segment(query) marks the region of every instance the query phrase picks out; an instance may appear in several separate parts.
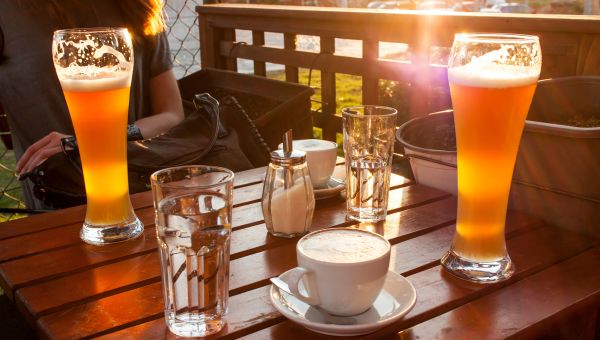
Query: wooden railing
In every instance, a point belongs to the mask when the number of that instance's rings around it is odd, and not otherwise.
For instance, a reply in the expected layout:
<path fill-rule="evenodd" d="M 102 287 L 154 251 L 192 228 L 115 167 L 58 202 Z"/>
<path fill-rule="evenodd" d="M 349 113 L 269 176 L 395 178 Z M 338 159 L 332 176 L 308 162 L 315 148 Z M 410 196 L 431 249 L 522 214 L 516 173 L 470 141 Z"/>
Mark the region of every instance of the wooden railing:
<path fill-rule="evenodd" d="M 312 68 L 321 71 L 322 112 L 315 112 L 315 125 L 322 128 L 324 138 L 334 140 L 341 128 L 340 117 L 336 115 L 336 94 L 335 73 L 341 73 L 362 76 L 362 104 L 378 104 L 379 79 L 402 81 L 410 84 L 410 99 L 408 104 L 410 115 L 415 116 L 443 108 L 432 106 L 432 97 L 440 94 L 434 88 L 447 89 L 447 71 L 445 66 L 432 64 L 431 53 L 434 48 L 451 46 L 455 32 L 504 32 L 534 34 L 539 36 L 542 47 L 543 60 L 542 79 L 562 76 L 600 74 L 600 16 L 524 15 L 469 13 L 431 13 L 411 11 L 383 11 L 360 9 L 222 4 L 196 7 L 199 17 L 202 67 L 237 70 L 237 58 L 254 60 L 254 75 L 266 76 L 266 63 L 284 64 L 287 81 L 298 82 L 298 68 Z M 401 62 L 379 59 L 379 42 L 405 43 L 409 45 L 410 61 Z M 349 57 L 335 54 L 335 38 L 358 40 L 362 42 L 362 57 Z M 296 35 L 318 36 L 320 41 L 320 52 L 297 51 Z M 284 33 L 284 48 L 265 47 L 265 32 Z M 236 29 L 252 31 L 252 44 L 236 44 Z"/>

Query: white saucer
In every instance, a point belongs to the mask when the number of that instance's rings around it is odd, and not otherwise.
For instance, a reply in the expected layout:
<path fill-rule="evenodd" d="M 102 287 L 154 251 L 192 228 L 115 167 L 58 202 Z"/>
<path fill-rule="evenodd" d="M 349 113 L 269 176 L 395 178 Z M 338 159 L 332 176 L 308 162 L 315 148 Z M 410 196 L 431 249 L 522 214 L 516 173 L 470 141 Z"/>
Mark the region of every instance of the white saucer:
<path fill-rule="evenodd" d="M 356 336 L 371 333 L 398 320 L 408 313 L 414 306 L 416 302 L 416 290 L 408 280 L 399 274 L 389 271 L 382 291 L 370 309 L 363 313 L 352 317 L 347 317 L 355 320 L 355 324 L 346 325 L 334 324 L 321 311 L 313 307 L 272 285 L 270 291 L 271 302 L 277 310 L 290 320 L 318 333 L 337 336 Z M 279 277 L 285 279 L 289 272 L 285 272 Z M 303 286 L 299 285 L 301 292 L 303 291 Z"/>
<path fill-rule="evenodd" d="M 313 188 L 314 195 L 316 200 L 324 199 L 333 197 L 337 195 L 345 188 L 345 184 L 344 180 L 333 177 L 331 177 L 328 182 L 326 188 Z"/>

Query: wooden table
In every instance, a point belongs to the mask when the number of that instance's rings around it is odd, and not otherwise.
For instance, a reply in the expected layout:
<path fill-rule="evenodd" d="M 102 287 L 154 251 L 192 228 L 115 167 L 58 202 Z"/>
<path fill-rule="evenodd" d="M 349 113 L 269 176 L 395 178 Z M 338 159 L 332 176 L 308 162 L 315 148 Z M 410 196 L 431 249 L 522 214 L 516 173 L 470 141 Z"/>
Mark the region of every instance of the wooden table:
<path fill-rule="evenodd" d="M 597 322 L 600 302 L 600 249 L 597 241 L 555 228 L 518 213 L 508 213 L 507 240 L 509 252 L 516 266 L 516 273 L 509 281 L 493 285 L 473 285 L 454 278 L 440 268 L 439 259 L 449 247 L 455 227 L 455 198 L 446 193 L 413 183 L 394 174 L 390 193 L 389 212 L 386 223 L 357 225 L 345 220 L 345 205 L 340 199 L 318 200 L 312 230 L 335 226 L 348 226 L 372 230 L 383 234 L 393 245 L 390 269 L 407 277 L 416 287 L 418 296 L 415 308 L 401 321 L 366 337 L 375 338 L 390 336 L 405 338 L 484 338 L 527 337 L 548 334 L 588 338 L 600 335 Z M 175 338 L 165 327 L 156 237 L 151 196 L 148 192 L 132 196 L 133 204 L 146 229 L 143 235 L 136 240 L 113 246 L 95 247 L 81 243 L 79 235 L 85 208 L 81 206 L 0 224 L 0 285 L 41 337 L 74 338 L 100 337 L 108 339 L 153 338 Z M 232 338 L 246 336 L 252 339 L 309 339 L 326 337 L 309 331 L 285 319 L 269 302 L 269 277 L 278 275 L 296 265 L 295 246 L 297 239 L 279 239 L 267 235 L 259 203 L 265 169 L 255 169 L 236 174 L 234 195 L 233 228 L 231 248 L 230 309 L 227 326 L 218 336 Z"/>

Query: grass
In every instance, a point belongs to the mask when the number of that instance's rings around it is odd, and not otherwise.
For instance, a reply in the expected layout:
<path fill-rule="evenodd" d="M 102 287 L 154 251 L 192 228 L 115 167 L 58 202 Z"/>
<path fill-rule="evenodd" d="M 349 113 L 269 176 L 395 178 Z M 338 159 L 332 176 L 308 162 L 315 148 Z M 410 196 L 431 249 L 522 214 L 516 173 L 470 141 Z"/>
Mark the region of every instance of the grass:
<path fill-rule="evenodd" d="M 396 108 L 399 111 L 398 126 L 409 119 L 408 105 L 411 88 L 410 84 L 386 80 L 380 80 L 379 85 L 379 104 Z M 344 74 L 336 74 L 336 93 L 337 97 L 336 108 L 336 114 L 340 116 L 342 107 L 361 105 L 362 101 L 362 77 Z M 299 71 L 299 83 L 305 85 L 312 87 L 315 91 L 313 97 L 312 110 L 319 111 L 322 105 L 321 100 L 321 79 L 319 70 L 314 70 L 311 75 L 309 84 L 309 70 L 300 68 Z M 400 173 L 406 177 L 412 177 L 408 161 L 395 159 L 393 166 L 396 173 Z M 285 80 L 285 71 L 272 71 L 267 74 L 268 78 L 280 80 Z M 342 151 L 343 137 L 339 132 L 336 136 L 336 142 L 338 145 L 338 155 L 343 157 L 343 149 Z M 320 128 L 314 127 L 313 132 L 314 138 L 322 139 L 322 132 Z M 439 106 L 444 107 L 449 103 L 438 103 Z M 440 97 L 448 97 L 448 94 L 440 93 Z M 435 91 L 442 91 L 439 89 L 432 89 Z"/>
<path fill-rule="evenodd" d="M 11 150 L 7 150 L 3 143 L 0 143 L 0 208 L 24 208 L 23 199 L 20 184 L 14 172 L 16 162 L 14 152 Z M 22 215 L 16 214 L 8 214 L 0 213 L 0 222 L 16 218 L 22 217 Z"/>
<path fill-rule="evenodd" d="M 352 75 L 342 74 L 336 74 L 336 94 L 337 98 L 335 111 L 337 115 L 341 116 L 341 109 L 344 107 L 360 105 L 362 101 L 362 82 L 361 77 Z M 310 86 L 316 91 L 312 98 L 312 111 L 320 111 L 322 107 L 321 84 L 321 74 L 320 70 L 313 70 L 311 75 L 309 69 L 299 68 L 299 84 Z M 273 79 L 285 81 L 285 71 L 272 71 L 268 72 L 267 77 Z M 338 133 L 336 136 L 336 142 L 338 145 L 338 154 L 343 156 L 342 145 L 342 134 Z M 313 138 L 322 139 L 322 129 L 314 126 L 313 131 Z"/>

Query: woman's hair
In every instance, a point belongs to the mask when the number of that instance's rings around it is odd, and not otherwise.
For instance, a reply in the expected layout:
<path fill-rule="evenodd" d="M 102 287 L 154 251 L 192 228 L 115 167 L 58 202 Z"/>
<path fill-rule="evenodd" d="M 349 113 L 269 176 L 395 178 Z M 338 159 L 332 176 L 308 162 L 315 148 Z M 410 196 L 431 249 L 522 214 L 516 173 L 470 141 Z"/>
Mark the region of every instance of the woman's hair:
<path fill-rule="evenodd" d="M 117 2 L 121 9 L 123 14 L 127 21 L 127 28 L 133 33 L 135 38 L 150 39 L 164 30 L 163 5 L 163 0 L 119 0 Z M 33 14 L 43 13 L 54 18 L 60 28 L 74 27 L 75 23 L 74 18 L 77 13 L 70 13 L 64 9 L 61 5 L 66 0 L 19 0 L 21 7 L 29 11 Z M 74 4 L 77 5 L 77 1 L 73 1 Z"/>

